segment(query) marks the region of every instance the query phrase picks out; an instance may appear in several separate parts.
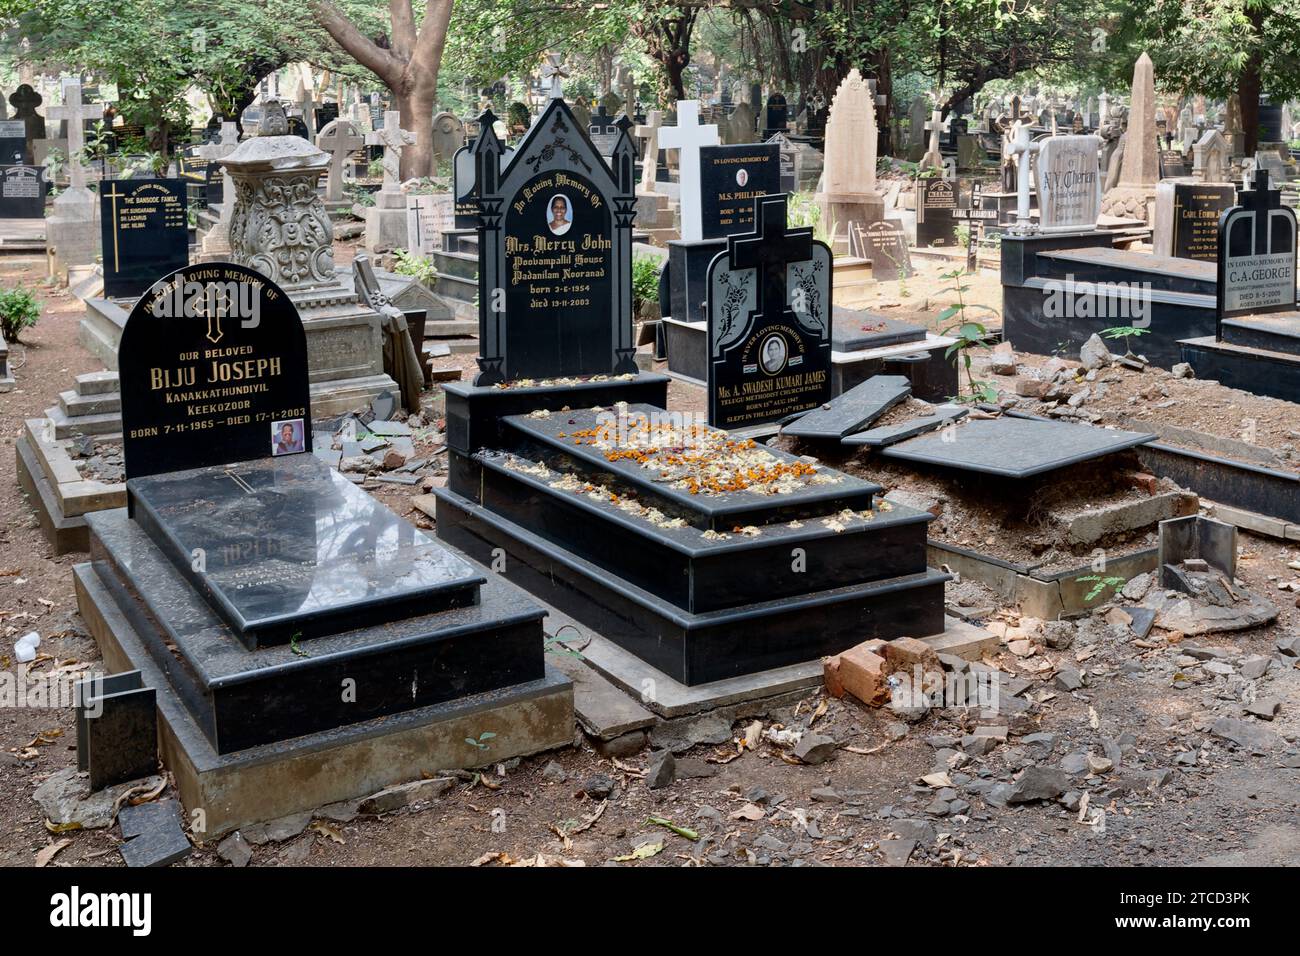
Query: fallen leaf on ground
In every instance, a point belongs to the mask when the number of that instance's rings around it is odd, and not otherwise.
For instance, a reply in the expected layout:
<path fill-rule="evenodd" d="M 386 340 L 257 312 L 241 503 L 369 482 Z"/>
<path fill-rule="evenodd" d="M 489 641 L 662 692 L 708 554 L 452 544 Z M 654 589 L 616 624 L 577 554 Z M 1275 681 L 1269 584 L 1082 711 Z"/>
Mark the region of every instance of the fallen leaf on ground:
<path fill-rule="evenodd" d="M 35 867 L 40 868 L 45 867 L 61 851 L 72 844 L 73 840 L 65 838 L 49 845 L 37 853 L 35 857 Z"/>
<path fill-rule="evenodd" d="M 330 824 L 322 820 L 315 820 L 310 825 L 308 829 L 326 837 L 336 843 L 342 845 L 346 842 L 338 829 Z"/>
<path fill-rule="evenodd" d="M 614 862 L 625 862 L 651 858 L 664 850 L 664 843 L 652 843 L 648 842 L 638 845 L 630 854 L 614 857 Z"/>
<path fill-rule="evenodd" d="M 746 803 L 745 805 L 730 814 L 729 818 L 735 820 L 742 820 L 755 821 L 763 819 L 765 815 L 765 811 L 757 805 L 752 803 Z"/>

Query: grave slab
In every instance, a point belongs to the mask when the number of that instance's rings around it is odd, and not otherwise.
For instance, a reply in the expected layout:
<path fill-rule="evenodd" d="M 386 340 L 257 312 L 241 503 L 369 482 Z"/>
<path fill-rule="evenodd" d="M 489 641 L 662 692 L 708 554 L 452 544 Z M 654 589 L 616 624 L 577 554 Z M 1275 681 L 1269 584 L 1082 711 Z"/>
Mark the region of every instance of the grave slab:
<path fill-rule="evenodd" d="M 927 331 L 924 327 L 894 319 L 868 311 L 835 306 L 833 312 L 832 345 L 835 352 L 848 352 L 914 342 L 920 343 L 926 341 Z"/>
<path fill-rule="evenodd" d="M 129 479 L 132 516 L 249 648 L 311 638 L 350 629 L 473 604 L 482 575 L 311 454 L 303 454 Z M 195 571 L 194 554 L 207 556 L 200 569 Z"/>
<path fill-rule="evenodd" d="M 782 427 L 782 434 L 811 441 L 838 441 L 848 434 L 858 431 L 909 396 L 910 386 L 907 377 L 882 375 L 873 377 L 836 397 L 829 402 L 802 415 L 795 421 Z"/>
<path fill-rule="evenodd" d="M 1152 441 L 1155 435 L 1100 428 L 1080 424 L 1003 417 L 994 419 L 972 419 L 957 425 L 952 435 L 930 433 L 882 449 L 881 454 L 886 457 L 946 468 L 1019 479 L 1048 472 L 1124 450 Z"/>
<path fill-rule="evenodd" d="M 924 416 L 901 424 L 876 428 L 850 434 L 841 439 L 841 443 L 845 445 L 884 446 L 893 444 L 942 427 L 948 423 L 967 417 L 969 409 L 958 406 L 941 406 L 934 415 Z"/>

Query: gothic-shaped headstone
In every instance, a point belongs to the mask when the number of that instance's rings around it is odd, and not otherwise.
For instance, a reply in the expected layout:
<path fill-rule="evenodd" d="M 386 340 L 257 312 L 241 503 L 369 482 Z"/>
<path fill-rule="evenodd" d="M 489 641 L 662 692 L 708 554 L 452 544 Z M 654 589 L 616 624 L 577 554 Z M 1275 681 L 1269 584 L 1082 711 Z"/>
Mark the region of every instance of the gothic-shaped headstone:
<path fill-rule="evenodd" d="M 831 251 L 826 244 L 814 239 L 811 228 L 787 229 L 787 196 L 780 195 L 757 198 L 753 232 L 728 237 L 727 250 L 715 257 L 708 270 L 708 396 L 710 424 L 725 428 L 745 427 L 776 421 L 827 402 L 831 396 Z"/>
<path fill-rule="evenodd" d="M 527 379 L 636 373 L 631 318 L 631 233 L 635 210 L 635 150 L 627 117 L 618 120 L 619 138 L 607 165 L 562 98 L 553 98 L 509 159 L 493 128 L 490 112 L 482 116 L 482 132 L 473 149 L 480 226 L 479 313 L 481 351 L 477 386 Z"/>
<path fill-rule="evenodd" d="M 1218 316 L 1220 320 L 1231 316 L 1296 310 L 1296 270 L 1297 217 L 1293 209 L 1281 203 L 1281 190 L 1270 188 L 1267 170 L 1256 169 L 1251 188 L 1239 191 L 1238 205 L 1228 210 L 1219 222 Z"/>

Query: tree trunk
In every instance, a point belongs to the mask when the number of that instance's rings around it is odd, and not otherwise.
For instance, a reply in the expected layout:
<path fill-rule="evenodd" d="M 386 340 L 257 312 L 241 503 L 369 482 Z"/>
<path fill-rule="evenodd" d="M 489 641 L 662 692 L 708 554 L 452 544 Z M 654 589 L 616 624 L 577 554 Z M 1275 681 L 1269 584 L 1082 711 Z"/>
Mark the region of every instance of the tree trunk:
<path fill-rule="evenodd" d="M 401 116 L 401 128 L 415 134 L 415 143 L 403 149 L 401 159 L 401 174 L 403 179 L 418 178 L 438 174 L 433 167 L 432 132 L 433 114 L 436 98 L 436 84 L 421 82 L 405 93 L 395 95 L 396 103 Z"/>
<path fill-rule="evenodd" d="M 1261 73 L 1262 55 L 1256 47 L 1246 62 L 1238 82 L 1238 93 L 1244 137 L 1244 154 L 1248 157 L 1253 156 L 1259 145 L 1259 112 L 1262 81 Z M 1260 8 L 1247 11 L 1256 38 L 1262 38 L 1265 14 Z"/>
<path fill-rule="evenodd" d="M 673 95 L 673 102 L 688 99 L 683 82 L 684 71 L 689 64 L 690 58 L 688 52 L 676 50 L 667 52 L 661 60 L 664 66 L 668 86 Z"/>
<path fill-rule="evenodd" d="M 411 0 L 389 0 L 391 30 L 388 48 L 382 47 L 361 32 L 331 0 L 312 0 L 312 9 L 317 21 L 343 49 L 378 78 L 394 96 L 404 129 L 415 134 L 416 143 L 402 150 L 401 173 L 402 178 L 417 178 L 432 175 L 432 112 L 436 102 L 437 80 L 454 0 L 429 0 L 423 21 L 417 32 Z"/>

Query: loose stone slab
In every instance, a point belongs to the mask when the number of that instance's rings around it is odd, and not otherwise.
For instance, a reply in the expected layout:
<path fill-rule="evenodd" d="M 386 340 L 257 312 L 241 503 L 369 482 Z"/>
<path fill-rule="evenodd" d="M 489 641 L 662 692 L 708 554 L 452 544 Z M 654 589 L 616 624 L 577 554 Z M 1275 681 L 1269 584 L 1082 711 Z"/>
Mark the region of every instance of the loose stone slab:
<path fill-rule="evenodd" d="M 901 424 L 876 428 L 848 435 L 841 439 L 841 444 L 850 445 L 881 446 L 890 445 L 942 427 L 947 424 L 967 416 L 970 410 L 957 406 L 940 406 L 934 415 L 925 416 Z"/>
<path fill-rule="evenodd" d="M 925 342 L 927 332 L 924 327 L 886 317 L 877 313 L 835 306 L 833 312 L 832 346 L 835 352 L 851 352 L 913 342 Z"/>
<path fill-rule="evenodd" d="M 889 457 L 960 470 L 1017 478 L 1040 474 L 1080 462 L 1098 458 L 1152 441 L 1155 435 L 1100 428 L 1071 423 L 1002 417 L 995 419 L 969 420 L 956 427 L 954 434 L 928 434 L 885 448 L 880 454 Z"/>
<path fill-rule="evenodd" d="M 192 847 L 181 826 L 180 805 L 176 800 L 166 799 L 133 806 L 125 806 L 119 813 L 118 820 L 126 842 L 119 848 L 128 867 L 168 866 L 189 856 Z"/>
<path fill-rule="evenodd" d="M 783 427 L 782 434 L 809 440 L 839 440 L 846 435 L 859 430 L 910 395 L 910 383 L 905 376 L 885 376 L 877 375 L 843 393 L 830 402 L 803 415 L 798 420 Z"/>
<path fill-rule="evenodd" d="M 247 645 L 280 644 L 358 626 L 473 604 L 484 576 L 429 535 L 411 526 L 312 455 L 295 455 L 131 479 L 128 484 L 135 519 Z M 192 567 L 198 554 L 203 556 L 203 570 Z"/>

